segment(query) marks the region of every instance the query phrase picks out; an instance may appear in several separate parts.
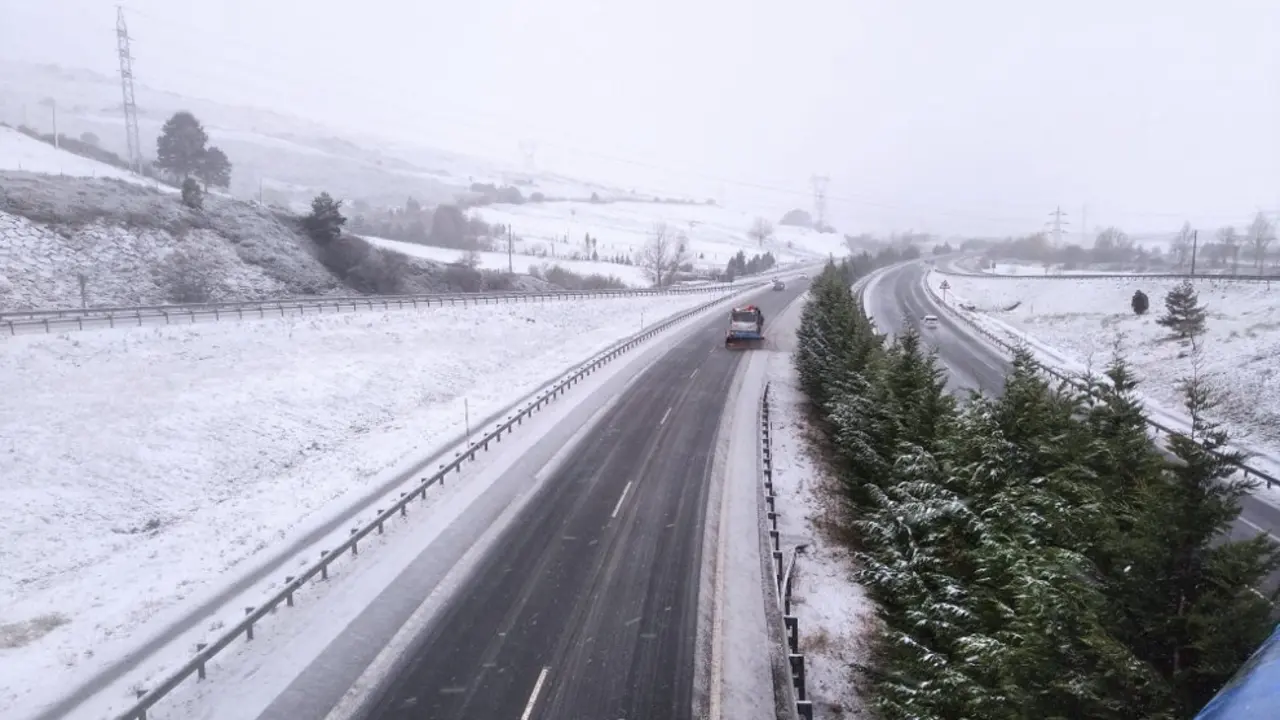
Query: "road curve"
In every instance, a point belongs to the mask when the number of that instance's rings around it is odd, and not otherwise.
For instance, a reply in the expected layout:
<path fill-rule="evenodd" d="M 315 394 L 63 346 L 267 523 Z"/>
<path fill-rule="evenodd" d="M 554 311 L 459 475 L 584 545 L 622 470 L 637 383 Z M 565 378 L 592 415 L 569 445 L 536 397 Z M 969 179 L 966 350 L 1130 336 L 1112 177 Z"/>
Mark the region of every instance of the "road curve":
<path fill-rule="evenodd" d="M 921 263 L 911 263 L 887 270 L 880 279 L 868 287 L 866 305 L 878 328 L 886 332 L 892 332 L 908 323 L 918 328 L 927 342 L 937 348 L 939 361 L 948 369 L 950 376 L 948 388 L 953 391 L 980 390 L 989 395 L 998 395 L 1003 391 L 1004 377 L 1010 368 L 1009 363 L 1001 351 L 986 342 L 965 324 L 955 318 L 938 304 L 923 285 L 928 268 Z M 1253 496 L 1242 498 L 1242 513 L 1230 530 L 1229 537 L 1236 540 L 1250 538 L 1263 531 L 1280 541 L 1280 509 Z M 923 327 L 920 319 L 929 313 L 939 317 L 938 327 L 930 329 Z M 1280 571 L 1270 577 L 1269 588 L 1280 587 Z"/>

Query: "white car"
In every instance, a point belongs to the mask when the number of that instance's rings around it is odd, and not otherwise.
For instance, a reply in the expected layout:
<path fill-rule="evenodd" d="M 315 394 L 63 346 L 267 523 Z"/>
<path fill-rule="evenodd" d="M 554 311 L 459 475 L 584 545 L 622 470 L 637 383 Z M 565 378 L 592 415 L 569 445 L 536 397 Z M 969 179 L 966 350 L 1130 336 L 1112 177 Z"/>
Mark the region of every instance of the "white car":
<path fill-rule="evenodd" d="M 933 328 L 937 327 L 939 321 L 936 315 L 929 314 L 923 317 L 923 322 L 926 328 Z"/>

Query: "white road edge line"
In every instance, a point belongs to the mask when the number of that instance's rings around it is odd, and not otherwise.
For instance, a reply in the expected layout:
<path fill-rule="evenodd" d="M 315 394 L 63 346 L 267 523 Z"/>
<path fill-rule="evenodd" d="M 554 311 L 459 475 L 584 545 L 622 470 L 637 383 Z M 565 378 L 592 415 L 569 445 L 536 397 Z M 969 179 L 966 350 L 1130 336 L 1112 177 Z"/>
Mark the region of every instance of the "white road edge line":
<path fill-rule="evenodd" d="M 668 408 L 660 421 L 659 425 L 664 425 L 668 418 L 671 412 L 671 408 Z"/>
<path fill-rule="evenodd" d="M 529 720 L 532 716 L 533 711 L 549 669 L 548 667 L 544 667 L 541 671 L 534 686 L 530 697 L 520 720 Z"/>
<path fill-rule="evenodd" d="M 695 368 L 691 374 L 690 373 L 689 379 L 691 379 L 696 376 L 698 372 L 698 368 Z"/>
<path fill-rule="evenodd" d="M 625 486 L 619 499 L 611 515 L 611 518 L 616 518 L 625 499 L 632 485 L 632 481 L 628 481 Z"/>

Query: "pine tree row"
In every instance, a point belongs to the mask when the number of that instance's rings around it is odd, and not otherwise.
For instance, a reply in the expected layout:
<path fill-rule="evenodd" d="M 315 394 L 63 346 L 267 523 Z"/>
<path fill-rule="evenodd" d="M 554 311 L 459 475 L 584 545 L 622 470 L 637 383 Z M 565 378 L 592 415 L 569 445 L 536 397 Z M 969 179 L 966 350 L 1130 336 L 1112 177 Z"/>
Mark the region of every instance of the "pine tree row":
<path fill-rule="evenodd" d="M 1271 632 L 1273 601 L 1256 590 L 1280 564 L 1280 554 L 1264 535 L 1244 541 L 1224 540 L 1249 484 L 1234 475 L 1224 432 L 1204 418 L 1213 401 L 1205 385 L 1192 378 L 1183 389 L 1193 431 L 1170 439 L 1168 459 L 1150 443 L 1133 376 L 1120 356 L 1084 390 L 1044 383 L 1029 355 L 1018 353 L 999 399 L 975 395 L 960 404 L 947 394 L 945 373 L 912 330 L 904 329 L 891 344 L 878 337 L 849 288 L 851 267 L 830 264 L 814 284 L 802 317 L 795 360 L 802 387 L 815 408 L 840 491 L 840 525 L 853 543 L 860 581 L 877 602 L 880 623 L 872 666 L 865 671 L 873 707 L 883 719 L 1191 718 Z"/>

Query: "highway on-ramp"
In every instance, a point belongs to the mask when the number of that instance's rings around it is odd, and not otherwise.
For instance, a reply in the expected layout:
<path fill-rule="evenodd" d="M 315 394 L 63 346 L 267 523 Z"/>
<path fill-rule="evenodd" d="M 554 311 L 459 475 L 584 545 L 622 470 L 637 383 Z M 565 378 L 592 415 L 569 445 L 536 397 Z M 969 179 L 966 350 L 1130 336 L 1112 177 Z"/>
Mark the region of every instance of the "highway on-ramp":
<path fill-rule="evenodd" d="M 542 464 L 543 483 L 498 534 L 373 693 L 361 715 L 372 720 L 458 720 L 467 719 L 554 720 L 638 718 L 692 719 L 696 697 L 695 677 L 704 530 L 717 436 L 733 379 L 746 352 L 723 348 L 725 318 L 717 313 L 677 341 L 585 428 L 566 456 Z M 364 635 L 364 646 L 385 644 L 388 638 L 363 629 L 388 627 L 373 616 L 407 612 L 404 602 L 385 611 L 371 606 L 369 622 L 359 621 L 273 704 L 261 718 L 324 718 L 347 688 L 332 678 L 356 671 L 340 664 L 368 665 L 370 660 L 350 657 L 366 651 L 352 639 Z M 793 282 L 786 290 L 761 293 L 753 298 L 770 322 L 806 289 L 807 282 Z M 411 568 L 393 590 L 403 592 L 423 577 Z M 559 450 L 540 446 L 543 455 Z"/>
<path fill-rule="evenodd" d="M 1010 364 L 1004 354 L 939 305 L 924 286 L 924 280 L 929 268 L 918 262 L 889 268 L 864 293 L 864 305 L 881 331 L 891 333 L 907 324 L 917 328 L 926 344 L 937 349 L 939 362 L 949 371 L 949 389 L 961 393 L 970 390 L 979 390 L 994 397 L 1001 393 Z M 1280 541 L 1280 509 L 1253 496 L 1247 496 L 1242 499 L 1242 512 L 1229 533 L 1232 539 L 1248 539 L 1263 531 Z M 922 318 L 931 314 L 938 318 L 937 327 L 923 327 Z M 1280 586 L 1280 572 L 1271 575 L 1269 588 Z"/>

